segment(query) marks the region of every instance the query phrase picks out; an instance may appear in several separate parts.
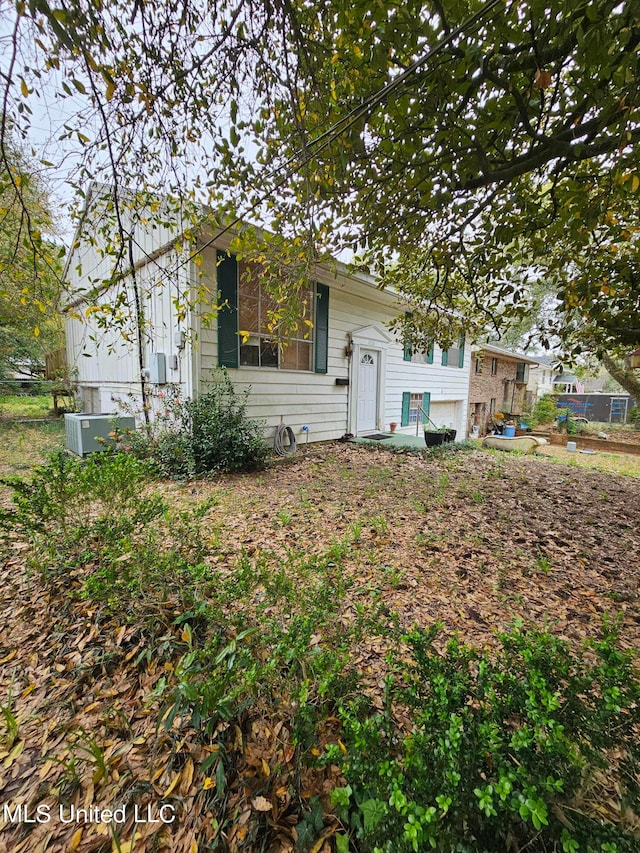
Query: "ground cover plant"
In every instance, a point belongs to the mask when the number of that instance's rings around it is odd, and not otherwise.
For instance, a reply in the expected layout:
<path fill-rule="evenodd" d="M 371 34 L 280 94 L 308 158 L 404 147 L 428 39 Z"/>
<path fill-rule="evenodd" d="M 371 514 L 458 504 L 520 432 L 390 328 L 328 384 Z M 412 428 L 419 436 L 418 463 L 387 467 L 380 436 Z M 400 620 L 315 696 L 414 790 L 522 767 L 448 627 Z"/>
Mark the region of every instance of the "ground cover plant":
<path fill-rule="evenodd" d="M 598 470 L 604 472 L 640 478 L 640 455 L 625 453 L 615 453 L 599 450 L 592 454 L 586 454 L 567 451 L 565 446 L 546 445 L 542 455 L 551 460 L 555 460 L 562 465 L 566 465 L 577 468 Z"/>
<path fill-rule="evenodd" d="M 0 756 L 5 800 L 31 806 L 127 805 L 123 823 L 66 825 L 7 821 L 0 840 L 10 851 L 55 850 L 403 851 L 408 850 L 632 851 L 638 846 L 638 684 L 634 658 L 640 647 L 638 481 L 536 459 L 468 451 L 427 457 L 389 454 L 384 449 L 341 445 L 315 450 L 266 471 L 178 483 L 149 478 L 145 463 L 128 454 L 102 454 L 85 462 L 56 457 L 25 481 L 4 486 L 17 500 L 4 502 L 0 664 L 3 689 Z M 136 823 L 134 814 L 166 805 L 177 819 L 170 823 Z"/>

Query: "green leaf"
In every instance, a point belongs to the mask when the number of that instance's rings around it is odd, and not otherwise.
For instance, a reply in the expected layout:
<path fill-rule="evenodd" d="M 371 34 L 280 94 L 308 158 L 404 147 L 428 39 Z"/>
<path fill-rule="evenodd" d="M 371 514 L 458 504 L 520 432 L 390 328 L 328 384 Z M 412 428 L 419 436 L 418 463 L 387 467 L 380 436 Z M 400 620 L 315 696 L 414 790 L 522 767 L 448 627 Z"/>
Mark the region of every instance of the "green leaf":
<path fill-rule="evenodd" d="M 338 834 L 335 836 L 336 848 L 336 853 L 349 853 L 349 837 L 345 834 Z"/>
<path fill-rule="evenodd" d="M 364 828 L 366 832 L 371 832 L 376 828 L 380 821 L 384 819 L 388 812 L 387 806 L 385 802 L 378 799 L 372 798 L 361 803 L 359 808 L 362 813 L 364 822 Z"/>

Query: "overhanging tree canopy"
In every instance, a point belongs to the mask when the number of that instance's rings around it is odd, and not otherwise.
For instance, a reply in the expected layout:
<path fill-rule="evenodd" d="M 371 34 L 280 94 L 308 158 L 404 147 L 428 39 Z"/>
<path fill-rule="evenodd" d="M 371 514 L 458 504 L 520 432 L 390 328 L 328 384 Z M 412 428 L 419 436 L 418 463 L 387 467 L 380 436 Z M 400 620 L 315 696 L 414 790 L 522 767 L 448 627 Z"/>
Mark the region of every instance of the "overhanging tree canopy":
<path fill-rule="evenodd" d="M 62 325 L 56 309 L 61 288 L 61 248 L 51 241 L 52 223 L 48 194 L 29 161 L 17 147 L 5 138 L 4 145 L 5 162 L 0 164 L 0 378 L 16 374 L 29 374 L 44 368 L 46 354 L 62 345 L 63 340 Z"/>
<path fill-rule="evenodd" d="M 640 342 L 636 222 L 614 217 L 634 211 L 640 182 L 638 163 L 638 55 L 640 20 L 637 4 L 610 0 L 545 2 L 360 2 L 330 0 L 320 6 L 295 0 L 189 0 L 151 5 L 113 0 L 108 5 L 72 0 L 56 6 L 36 0 L 19 5 L 5 60 L 5 122 L 26 130 L 31 105 L 48 78 L 71 111 L 62 131 L 83 153 L 77 181 L 106 177 L 115 188 L 159 189 L 192 202 L 228 205 L 234 215 L 259 215 L 287 234 L 311 233 L 314 245 L 333 250 L 353 245 L 413 302 L 416 331 L 446 341 L 453 333 L 451 317 L 463 314 L 480 326 L 496 327 L 526 311 L 528 282 L 539 275 L 555 276 L 560 300 L 556 325 L 571 346 L 573 332 L 588 320 L 597 332 L 597 348 L 629 347 Z M 34 55 L 24 60 L 28 38 L 35 38 Z"/>

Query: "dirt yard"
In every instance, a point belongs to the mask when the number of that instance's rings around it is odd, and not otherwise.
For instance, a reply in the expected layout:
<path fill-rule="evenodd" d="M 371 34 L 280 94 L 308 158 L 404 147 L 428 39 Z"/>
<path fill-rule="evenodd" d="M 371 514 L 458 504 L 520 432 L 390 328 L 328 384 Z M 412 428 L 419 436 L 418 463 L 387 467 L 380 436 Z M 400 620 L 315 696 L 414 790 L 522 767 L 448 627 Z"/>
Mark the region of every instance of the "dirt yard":
<path fill-rule="evenodd" d="M 544 457 L 518 457 L 497 453 L 458 454 L 436 463 L 416 456 L 396 456 L 382 449 L 340 445 L 316 451 L 267 473 L 228 481 L 217 517 L 222 539 L 233 549 L 278 549 L 284 554 L 289 547 L 318 550 L 353 530 L 359 531 L 351 566 L 363 585 L 378 588 L 388 606 L 406 626 L 444 620 L 449 630 L 460 630 L 470 642 L 485 642 L 492 631 L 519 616 L 577 638 L 589 632 L 604 612 L 624 614 L 626 641 L 640 650 L 640 615 L 638 604 L 640 569 L 640 481 L 591 469 L 585 470 Z M 200 483 L 196 488 L 201 496 L 221 487 Z"/>
<path fill-rule="evenodd" d="M 457 631 L 471 645 L 491 644 L 494 632 L 517 619 L 575 641 L 595 635 L 604 615 L 620 616 L 622 644 L 640 652 L 640 479 L 576 467 L 548 457 L 522 457 L 480 451 L 460 452 L 435 460 L 347 443 L 315 448 L 263 473 L 157 486 L 176 506 L 193 505 L 213 495 L 216 499 L 206 518 L 206 530 L 217 539 L 216 566 L 231 569 L 240 552 L 255 560 L 263 551 L 281 556 L 283 565 L 292 553 L 318 554 L 345 537 L 351 544 L 344 566 L 352 581 L 340 617 L 346 620 L 373 600 L 379 613 L 405 627 L 443 622 L 446 635 Z M 139 662 L 145 651 L 145 632 L 125 622 L 106 619 L 91 601 L 68 596 L 82 581 L 77 574 L 51 586 L 24 570 L 24 547 L 17 543 L 5 555 L 1 576 L 0 681 L 18 725 L 10 746 L 0 750 L 0 785 L 15 802 L 37 796 L 38 787 L 53 780 L 57 793 L 77 803 L 90 802 L 98 790 L 106 803 L 143 784 L 158 797 L 178 796 L 191 817 L 174 830 L 143 827 L 136 843 L 117 842 L 123 853 L 137 850 L 194 851 L 194 839 L 215 833 L 203 805 L 208 783 L 198 768 L 210 755 L 191 733 L 169 738 L 150 711 L 149 696 L 164 671 Z M 111 851 L 107 830 L 39 826 L 28 836 L 9 826 L 0 836 L 0 851 L 27 853 L 37 850 Z M 287 727 L 264 720 L 263 728 L 252 729 L 243 752 L 246 773 L 280 774 L 273 790 L 286 791 L 293 751 L 283 740 Z M 354 659 L 372 696 L 380 693 L 388 646 L 374 636 L 363 639 Z M 253 748 L 260 759 L 252 770 L 250 755 Z M 27 447 L 24 458 L 33 459 L 33 446 Z M 242 789 L 232 793 L 241 804 Z"/>

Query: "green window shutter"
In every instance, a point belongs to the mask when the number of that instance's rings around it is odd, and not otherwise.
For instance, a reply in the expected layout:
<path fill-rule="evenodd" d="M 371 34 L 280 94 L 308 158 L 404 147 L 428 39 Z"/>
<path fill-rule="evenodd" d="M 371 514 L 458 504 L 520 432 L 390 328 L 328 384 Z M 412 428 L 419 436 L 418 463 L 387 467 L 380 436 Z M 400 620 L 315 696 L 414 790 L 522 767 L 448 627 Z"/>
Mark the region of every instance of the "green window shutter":
<path fill-rule="evenodd" d="M 448 350 L 442 350 L 442 354 L 441 361 L 442 366 L 448 366 Z"/>
<path fill-rule="evenodd" d="M 413 349 L 412 342 L 410 334 L 405 331 L 405 336 L 403 354 L 403 361 L 412 361 Z M 412 316 L 412 312 L 405 312 L 405 320 L 409 320 Z"/>
<path fill-rule="evenodd" d="M 223 306 L 218 312 L 218 361 L 219 365 L 233 368 L 237 368 L 239 364 L 238 339 L 238 300 L 237 261 L 235 256 L 218 251 L 217 279 L 219 296 L 219 303 Z"/>
<path fill-rule="evenodd" d="M 423 392 L 423 400 L 422 407 L 427 417 L 430 413 L 430 392 Z M 426 417 L 423 416 L 423 421 L 426 422 Z"/>
<path fill-rule="evenodd" d="M 316 286 L 316 298 L 315 335 L 315 353 L 314 372 L 321 373 L 327 374 L 328 370 L 328 330 L 329 308 L 329 287 L 318 283 Z"/>
<path fill-rule="evenodd" d="M 402 405 L 401 422 L 401 426 L 408 426 L 409 424 L 410 395 L 410 392 L 403 392 L 402 397 Z"/>
<path fill-rule="evenodd" d="M 426 363 L 429 364 L 433 364 L 434 360 L 434 342 L 430 343 L 429 347 L 427 351 L 427 356 Z"/>
<path fill-rule="evenodd" d="M 461 333 L 459 337 L 459 344 L 458 365 L 459 369 L 464 367 L 465 343 L 465 334 Z"/>

